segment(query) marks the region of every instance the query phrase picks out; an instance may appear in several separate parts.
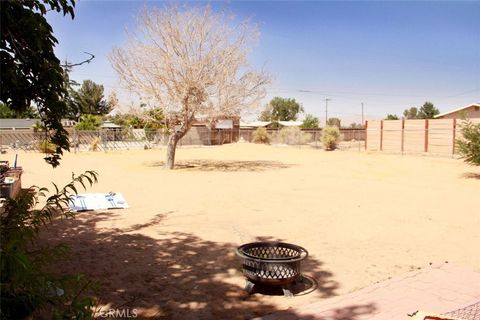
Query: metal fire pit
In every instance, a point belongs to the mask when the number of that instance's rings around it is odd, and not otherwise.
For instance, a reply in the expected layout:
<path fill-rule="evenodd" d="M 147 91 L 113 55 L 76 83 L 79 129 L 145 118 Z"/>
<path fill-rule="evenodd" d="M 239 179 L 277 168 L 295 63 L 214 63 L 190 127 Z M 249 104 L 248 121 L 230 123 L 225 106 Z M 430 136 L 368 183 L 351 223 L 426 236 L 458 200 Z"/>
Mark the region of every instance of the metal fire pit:
<path fill-rule="evenodd" d="M 278 242 L 253 242 L 241 246 L 237 248 L 236 253 L 242 260 L 243 273 L 247 279 L 245 290 L 249 293 L 253 292 L 255 284 L 261 284 L 277 286 L 282 286 L 283 291 L 286 296 L 293 296 L 290 289 L 290 285 L 296 281 L 301 276 L 300 269 L 301 261 L 305 259 L 308 255 L 307 250 L 302 247 L 293 244 Z"/>

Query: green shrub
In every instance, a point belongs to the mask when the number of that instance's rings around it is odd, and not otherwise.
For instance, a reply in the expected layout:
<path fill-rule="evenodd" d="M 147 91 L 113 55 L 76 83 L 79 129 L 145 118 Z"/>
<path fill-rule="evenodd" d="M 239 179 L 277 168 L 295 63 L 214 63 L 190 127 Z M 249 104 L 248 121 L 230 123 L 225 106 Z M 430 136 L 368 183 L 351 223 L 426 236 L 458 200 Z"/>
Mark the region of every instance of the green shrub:
<path fill-rule="evenodd" d="M 37 120 L 33 126 L 32 125 L 33 130 L 35 133 L 40 131 L 44 131 L 46 129 L 44 125 L 41 121 Z"/>
<path fill-rule="evenodd" d="M 464 160 L 466 162 L 473 165 L 480 165 L 480 123 L 474 124 L 469 120 L 467 120 L 462 123 L 461 128 L 462 138 L 456 140 L 456 146 L 459 153 Z"/>
<path fill-rule="evenodd" d="M 48 319 L 92 319 L 93 313 L 94 299 L 88 296 L 85 291 L 89 288 L 89 281 L 82 275 L 64 275 L 58 276 L 48 272 L 52 263 L 66 254 L 66 246 L 46 247 L 36 246 L 37 237 L 41 228 L 51 223 L 54 218 L 60 215 L 71 218 L 73 214 L 68 208 L 68 204 L 72 195 L 77 193 L 77 184 L 85 187 L 87 183 L 91 185 L 97 181 L 97 172 L 88 171 L 77 177 L 72 175 L 72 181 L 61 189 L 54 185 L 56 192 L 46 199 L 47 188 L 34 187 L 27 189 L 22 189 L 16 199 L 7 199 L 4 203 L 3 210 L 0 214 L 0 252 L 1 280 L 0 319 L 7 319 L 41 318 Z M 40 202 L 46 203 L 43 207 L 37 208 Z M 45 201 L 39 200 L 46 197 Z"/>
<path fill-rule="evenodd" d="M 322 134 L 321 139 L 323 145 L 326 150 L 333 150 L 337 148 L 338 143 L 340 140 L 340 131 L 338 127 L 336 126 L 328 126 L 322 130 Z"/>
<path fill-rule="evenodd" d="M 38 150 L 43 153 L 50 154 L 55 153 L 57 146 L 47 139 L 43 139 L 45 140 L 40 141 L 37 146 Z"/>
<path fill-rule="evenodd" d="M 99 149 L 99 147 L 102 142 L 101 138 L 100 137 L 96 137 L 91 141 L 90 146 L 90 150 L 93 151 L 98 151 Z"/>
<path fill-rule="evenodd" d="M 255 130 L 253 134 L 253 139 L 251 140 L 255 143 L 261 143 L 268 144 L 270 141 L 270 137 L 268 133 L 267 132 L 266 128 L 264 128 L 260 127 Z"/>

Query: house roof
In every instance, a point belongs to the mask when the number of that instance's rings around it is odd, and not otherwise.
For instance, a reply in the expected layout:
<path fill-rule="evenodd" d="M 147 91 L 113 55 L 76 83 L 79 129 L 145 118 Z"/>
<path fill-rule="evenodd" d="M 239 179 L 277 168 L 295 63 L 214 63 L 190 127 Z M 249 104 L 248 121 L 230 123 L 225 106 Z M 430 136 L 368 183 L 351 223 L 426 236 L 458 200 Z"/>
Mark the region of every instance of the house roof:
<path fill-rule="evenodd" d="M 40 119 L 0 119 L 0 128 L 3 129 L 31 129 L 34 124 L 38 121 L 40 121 Z"/>
<path fill-rule="evenodd" d="M 267 121 L 256 121 L 252 122 L 247 122 L 249 123 L 244 122 L 240 122 L 240 127 L 265 127 L 272 123 L 273 122 Z"/>
<path fill-rule="evenodd" d="M 267 121 L 254 121 L 252 122 L 240 122 L 240 127 L 265 127 L 271 124 L 273 122 Z M 301 126 L 303 122 L 301 121 L 278 121 L 278 122 L 281 126 L 288 127 L 296 127 Z"/>
<path fill-rule="evenodd" d="M 117 108 L 114 108 L 114 109 L 110 111 L 107 115 L 108 116 L 115 116 L 123 113 Z"/>
<path fill-rule="evenodd" d="M 122 128 L 122 126 L 115 124 L 109 121 L 107 121 L 102 124 L 101 128 L 111 128 L 113 129 Z"/>
<path fill-rule="evenodd" d="M 279 121 L 279 124 L 286 127 L 298 127 L 302 125 L 304 123 L 301 121 Z"/>
<path fill-rule="evenodd" d="M 450 111 L 436 115 L 434 118 L 439 118 L 453 113 L 461 111 L 467 109 L 471 107 L 480 107 L 480 103 L 474 103 L 458 108 L 454 109 Z"/>
<path fill-rule="evenodd" d="M 0 119 L 0 128 L 3 129 L 32 129 L 32 128 L 37 122 L 41 123 L 41 119 L 17 119 L 15 118 L 3 119 L 4 118 Z M 67 119 L 61 119 L 62 126 L 69 127 L 76 125 L 76 121 Z"/>

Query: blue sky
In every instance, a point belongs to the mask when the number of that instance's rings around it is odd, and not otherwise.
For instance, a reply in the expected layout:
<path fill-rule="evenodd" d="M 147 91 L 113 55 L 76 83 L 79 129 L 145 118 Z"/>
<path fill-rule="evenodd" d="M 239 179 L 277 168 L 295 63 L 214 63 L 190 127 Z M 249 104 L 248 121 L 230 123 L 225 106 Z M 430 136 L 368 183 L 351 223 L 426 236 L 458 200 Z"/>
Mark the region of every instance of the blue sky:
<path fill-rule="evenodd" d="M 214 9 L 228 9 L 240 19 L 250 18 L 260 26 L 261 40 L 250 56 L 253 66 L 264 66 L 274 79 L 264 103 L 274 96 L 294 98 L 302 103 L 306 112 L 325 119 L 325 98 L 329 97 L 329 116 L 342 118 L 344 124 L 360 121 L 361 103 L 364 103 L 366 119 L 383 117 L 388 113 L 401 114 L 404 109 L 413 106 L 420 106 L 426 101 L 432 101 L 442 112 L 474 102 L 480 102 L 480 28 L 477 23 L 480 12 L 480 2 L 384 2 L 260 1 L 211 2 Z M 97 56 L 91 64 L 75 68 L 72 78 L 80 82 L 85 79 L 91 79 L 105 86 L 106 94 L 115 89 L 125 105 L 133 97 L 122 88 L 107 56 L 113 47 L 123 45 L 125 38 L 125 28 L 134 29 L 136 13 L 144 6 L 163 6 L 166 2 L 156 1 L 84 1 L 77 2 L 75 20 L 56 14 L 49 14 L 48 18 L 59 41 L 56 52 L 60 59 L 76 62 L 85 58 L 84 50 Z M 192 2 L 196 6 L 202 3 Z"/>

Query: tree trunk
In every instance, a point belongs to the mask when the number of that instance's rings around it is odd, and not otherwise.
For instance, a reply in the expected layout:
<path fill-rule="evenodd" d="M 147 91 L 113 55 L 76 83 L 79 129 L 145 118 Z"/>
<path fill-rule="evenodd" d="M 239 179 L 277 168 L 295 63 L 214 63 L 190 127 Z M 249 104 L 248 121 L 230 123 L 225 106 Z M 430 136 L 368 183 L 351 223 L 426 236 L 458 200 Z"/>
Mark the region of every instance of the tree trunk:
<path fill-rule="evenodd" d="M 172 170 L 174 167 L 175 155 L 177 143 L 180 139 L 178 133 L 172 133 L 169 137 L 167 148 L 167 156 L 164 168 L 167 169 Z"/>
<path fill-rule="evenodd" d="M 174 128 L 172 133 L 170 135 L 168 140 L 167 151 L 167 157 L 164 168 L 170 170 L 174 169 L 175 156 L 177 144 L 180 139 L 184 137 L 186 133 L 190 130 L 194 118 L 193 114 L 188 117 L 186 117 L 185 121 L 182 126 L 178 129 Z"/>

